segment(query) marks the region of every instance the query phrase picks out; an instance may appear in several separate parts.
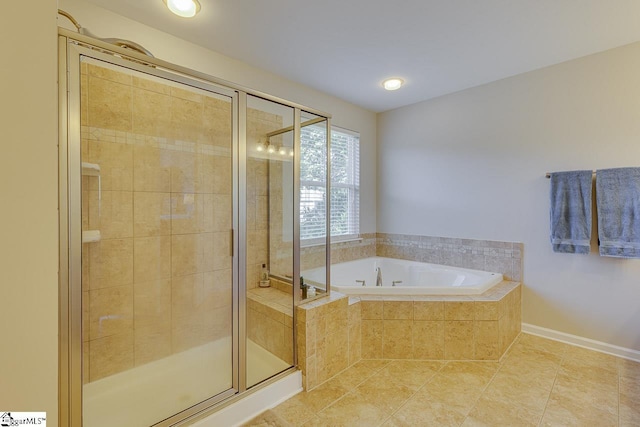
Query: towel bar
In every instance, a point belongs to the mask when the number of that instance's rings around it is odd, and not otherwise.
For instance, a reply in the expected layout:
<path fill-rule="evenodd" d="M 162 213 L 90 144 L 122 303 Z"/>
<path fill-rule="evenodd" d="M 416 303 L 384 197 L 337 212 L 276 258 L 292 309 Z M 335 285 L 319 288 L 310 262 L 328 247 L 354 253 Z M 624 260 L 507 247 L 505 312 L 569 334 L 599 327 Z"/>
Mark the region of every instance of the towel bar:
<path fill-rule="evenodd" d="M 549 172 L 547 172 L 545 176 L 548 180 L 551 177 L 551 173 Z M 591 172 L 594 174 L 597 172 L 595 170 Z"/>

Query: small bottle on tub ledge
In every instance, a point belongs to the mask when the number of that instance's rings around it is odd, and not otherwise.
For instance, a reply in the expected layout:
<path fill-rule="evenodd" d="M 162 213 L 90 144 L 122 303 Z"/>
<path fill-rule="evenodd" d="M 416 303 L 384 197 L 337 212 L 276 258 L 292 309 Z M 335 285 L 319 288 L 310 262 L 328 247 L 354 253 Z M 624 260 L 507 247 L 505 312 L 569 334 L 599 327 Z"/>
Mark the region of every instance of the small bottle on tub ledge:
<path fill-rule="evenodd" d="M 302 300 L 307 299 L 307 293 L 308 289 L 306 285 L 304 283 L 304 279 L 302 275 L 300 278 L 300 288 L 302 292 Z"/>
<path fill-rule="evenodd" d="M 263 288 L 267 288 L 270 287 L 270 282 L 268 268 L 267 270 L 266 264 L 262 264 L 262 268 L 260 277 L 259 286 L 259 287 Z"/>

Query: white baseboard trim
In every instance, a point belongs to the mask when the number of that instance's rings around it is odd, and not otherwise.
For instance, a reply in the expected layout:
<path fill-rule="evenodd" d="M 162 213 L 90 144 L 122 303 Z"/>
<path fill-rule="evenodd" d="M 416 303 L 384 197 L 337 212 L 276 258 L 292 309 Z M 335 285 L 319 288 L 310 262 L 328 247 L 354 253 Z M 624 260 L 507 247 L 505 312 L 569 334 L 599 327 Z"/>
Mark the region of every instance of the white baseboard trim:
<path fill-rule="evenodd" d="M 302 378 L 301 371 L 296 371 L 291 374 L 264 388 L 255 392 L 201 420 L 193 424 L 194 427 L 239 426 L 255 417 L 264 411 L 273 407 L 295 395 L 302 391 Z"/>
<path fill-rule="evenodd" d="M 610 344 L 603 342 L 558 331 L 538 326 L 526 323 L 522 323 L 522 331 L 534 335 L 572 345 L 577 346 L 631 360 L 640 362 L 640 351 Z"/>

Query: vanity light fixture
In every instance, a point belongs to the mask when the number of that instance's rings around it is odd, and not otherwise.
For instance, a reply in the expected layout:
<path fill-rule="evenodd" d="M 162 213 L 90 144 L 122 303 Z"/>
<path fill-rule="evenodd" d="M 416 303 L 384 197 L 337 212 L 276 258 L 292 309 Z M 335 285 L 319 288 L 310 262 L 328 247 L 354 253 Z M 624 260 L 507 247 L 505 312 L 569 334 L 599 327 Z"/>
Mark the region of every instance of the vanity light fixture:
<path fill-rule="evenodd" d="M 198 0 L 163 0 L 168 9 L 173 13 L 179 16 L 187 18 L 193 17 L 201 10 L 201 6 Z"/>
<path fill-rule="evenodd" d="M 386 90 L 391 91 L 399 89 L 404 83 L 403 79 L 397 78 L 390 78 L 383 81 L 383 86 Z"/>
<path fill-rule="evenodd" d="M 284 157 L 288 156 L 292 157 L 294 156 L 294 152 L 293 148 L 289 148 L 285 146 L 274 145 L 270 143 L 268 139 L 263 141 L 258 141 L 255 146 L 255 149 L 257 152 L 266 153 L 271 157 L 270 155 L 277 154 Z"/>

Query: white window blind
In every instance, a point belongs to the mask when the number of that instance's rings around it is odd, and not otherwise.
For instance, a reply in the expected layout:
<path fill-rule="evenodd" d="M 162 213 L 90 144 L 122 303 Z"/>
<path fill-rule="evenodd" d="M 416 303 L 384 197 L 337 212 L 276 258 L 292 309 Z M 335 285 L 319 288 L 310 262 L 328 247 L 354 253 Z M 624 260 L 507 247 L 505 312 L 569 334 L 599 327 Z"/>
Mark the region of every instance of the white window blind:
<path fill-rule="evenodd" d="M 331 235 L 334 240 L 347 239 L 359 235 L 359 134 L 349 131 L 333 127 L 331 134 Z M 326 188 L 325 179 L 326 165 L 325 126 L 307 126 L 301 130 L 301 197 L 300 220 L 301 240 L 311 243 L 323 241 L 326 231 L 325 213 L 326 205 Z"/>

